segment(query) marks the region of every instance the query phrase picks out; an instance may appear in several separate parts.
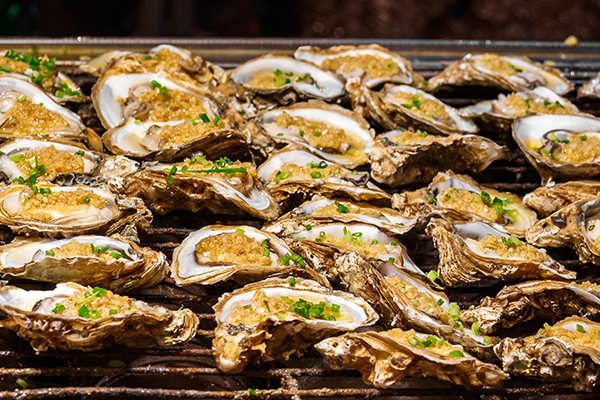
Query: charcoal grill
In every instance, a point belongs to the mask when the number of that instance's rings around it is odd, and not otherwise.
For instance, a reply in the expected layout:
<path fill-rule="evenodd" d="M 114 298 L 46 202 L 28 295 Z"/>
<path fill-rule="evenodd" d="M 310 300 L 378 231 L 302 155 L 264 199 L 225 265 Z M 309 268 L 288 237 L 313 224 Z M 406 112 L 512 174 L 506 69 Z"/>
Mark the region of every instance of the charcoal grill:
<path fill-rule="evenodd" d="M 182 349 L 132 349 L 117 347 L 88 353 L 80 352 L 49 351 L 36 355 L 27 342 L 6 330 L 0 330 L 0 397 L 29 399 L 182 398 L 224 399 L 265 398 L 289 399 L 382 398 L 502 399 L 515 398 L 543 398 L 586 399 L 597 398 L 600 388 L 589 394 L 575 393 L 570 384 L 556 383 L 542 384 L 532 380 L 515 378 L 505 383 L 504 388 L 468 390 L 431 379 L 405 379 L 399 389 L 381 390 L 365 385 L 357 371 L 332 371 L 315 351 L 283 363 L 270 363 L 257 367 L 248 367 L 242 374 L 230 375 L 221 373 L 215 366 L 210 350 L 215 324 L 211 307 L 221 294 L 234 289 L 231 283 L 205 287 L 193 286 L 178 288 L 170 278 L 155 287 L 128 293 L 133 297 L 175 310 L 182 305 L 193 310 L 200 320 L 196 338 Z M 324 47 L 340 44 L 370 44 L 372 40 L 238 39 L 132 39 L 79 38 L 64 39 L 0 39 L 0 48 L 12 48 L 21 52 L 37 52 L 57 57 L 59 68 L 70 74 L 88 91 L 93 82 L 88 76 L 76 74 L 80 57 L 95 56 L 112 49 L 143 51 L 164 42 L 188 48 L 203 57 L 227 68 L 271 51 L 291 54 L 297 46 L 306 44 Z M 378 43 L 409 58 L 416 71 L 428 78 L 436 74 L 450 62 L 469 52 L 490 52 L 527 55 L 538 61 L 553 61 L 578 87 L 600 71 L 600 43 L 584 43 L 574 48 L 555 42 L 434 41 L 426 40 L 379 40 Z M 260 221 L 250 217 L 240 219 L 227 215 L 194 215 L 183 211 L 156 218 L 151 227 L 140 233 L 142 244 L 164 252 L 168 257 L 185 236 L 194 230 L 211 223 L 260 225 Z M 510 159 L 496 162 L 474 178 L 486 186 L 523 195 L 539 186 L 539 177 L 513 143 Z M 403 240 L 413 260 L 426 271 L 437 263 L 437 254 L 427 235 L 411 233 Z M 500 282 L 482 282 L 479 286 L 447 290 L 448 295 L 463 308 L 476 303 L 485 295 L 493 296 L 505 284 Z M 454 106 L 464 106 L 495 95 L 489 89 L 461 88 L 437 93 L 443 100 Z M 571 248 L 549 250 L 550 255 L 578 273 L 579 278 L 597 281 L 600 276 L 593 266 L 580 263 Z M 570 99 L 584 111 L 600 116 L 600 103 Z M 533 321 L 511 333 L 529 334 L 541 326 L 541 321 Z M 53 285 L 19 281 L 12 283 L 28 289 L 47 289 Z M 93 114 L 84 106 L 77 111 L 93 125 Z M 16 380 L 27 382 L 27 389 L 21 389 Z M 9 240 L 10 236 L 4 231 L 2 238 Z"/>

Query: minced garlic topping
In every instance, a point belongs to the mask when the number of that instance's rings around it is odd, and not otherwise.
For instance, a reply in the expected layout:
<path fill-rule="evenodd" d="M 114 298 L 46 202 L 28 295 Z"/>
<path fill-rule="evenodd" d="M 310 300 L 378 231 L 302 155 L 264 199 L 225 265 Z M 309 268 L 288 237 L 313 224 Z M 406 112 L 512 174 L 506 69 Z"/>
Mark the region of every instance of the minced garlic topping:
<path fill-rule="evenodd" d="M 294 127 L 298 134 L 303 137 L 311 146 L 328 152 L 332 152 L 340 154 L 359 155 L 362 145 L 360 139 L 348 133 L 343 129 L 335 127 L 325 122 L 308 120 L 301 117 L 293 117 L 284 112 L 275 117 L 274 122 L 280 127 L 285 128 Z"/>
<path fill-rule="evenodd" d="M 65 119 L 59 114 L 46 108 L 42 105 L 35 104 L 28 99 L 16 102 L 3 116 L 5 121 L 14 116 L 14 125 L 8 122 L 2 129 L 6 131 L 10 130 L 15 136 L 28 136 L 40 134 L 46 134 L 60 127 L 68 127 L 69 125 Z"/>
<path fill-rule="evenodd" d="M 350 73 L 356 70 L 362 70 L 366 72 L 370 79 L 373 79 L 385 77 L 390 77 L 400 74 L 400 67 L 390 58 L 385 58 L 379 55 L 369 54 L 361 54 L 357 55 L 350 55 L 334 58 L 325 59 L 321 65 L 325 68 L 329 68 L 338 71 L 341 66 L 344 73 Z"/>
<path fill-rule="evenodd" d="M 563 328 L 559 326 L 554 326 L 547 329 L 541 329 L 539 333 L 545 332 L 546 337 L 554 337 L 564 341 L 571 345 L 585 346 L 587 347 L 600 348 L 600 326 L 591 323 L 586 325 L 580 324 L 580 331 L 574 331 Z"/>
<path fill-rule="evenodd" d="M 553 103 L 541 98 L 529 98 L 527 99 L 515 93 L 507 94 L 504 105 L 514 111 L 513 116 L 524 116 L 529 113 L 548 114 L 565 115 L 574 113 L 570 106 L 564 106 L 559 103 Z"/>
<path fill-rule="evenodd" d="M 296 165 L 295 163 L 285 162 L 280 169 L 274 172 L 270 178 L 270 182 L 278 183 L 291 177 L 300 177 L 308 180 L 313 179 L 336 177 L 345 177 L 346 175 L 345 171 L 338 165 L 326 163 L 319 164 L 323 167 L 317 167 L 315 163 L 301 166 Z"/>
<path fill-rule="evenodd" d="M 186 143 L 205 135 L 223 128 L 223 124 L 216 125 L 212 122 L 204 122 L 197 120 L 195 125 L 189 122 L 185 122 L 177 125 L 166 125 L 161 128 L 160 133 L 161 140 L 159 146 L 160 148 L 169 147 Z"/>
<path fill-rule="evenodd" d="M 124 255 L 119 251 L 116 252 L 108 248 L 96 247 L 89 243 L 80 243 L 76 238 L 58 248 L 54 248 L 46 252 L 47 255 L 59 258 L 66 258 L 76 256 L 100 258 L 105 261 L 110 262 L 120 258 Z"/>
<path fill-rule="evenodd" d="M 25 72 L 30 66 L 29 64 L 21 61 L 15 61 L 8 58 L 2 56 L 1 58 L 0 56 L 0 66 L 8 68 L 10 68 L 10 72 L 13 73 L 24 74 Z"/>
<path fill-rule="evenodd" d="M 505 76 L 510 76 L 522 71 L 517 67 L 511 64 L 507 61 L 501 58 L 497 55 L 488 53 L 477 59 L 476 63 L 485 68 Z"/>
<path fill-rule="evenodd" d="M 261 246 L 260 242 L 236 230 L 237 231 L 208 236 L 199 241 L 195 247 L 197 256 L 205 257 L 209 258 L 212 262 L 219 263 L 249 264 L 267 266 L 271 264 L 270 252 L 265 255 L 265 247 Z"/>
<path fill-rule="evenodd" d="M 35 151 L 23 153 L 23 158 L 16 163 L 17 167 L 25 176 L 29 176 L 31 172 L 34 168 L 30 160 L 34 157 L 38 160 L 33 165 L 44 165 L 45 169 L 45 173 L 37 175 L 38 179 L 44 179 L 71 172 L 84 172 L 84 160 L 83 156 L 72 154 L 67 151 L 59 151 L 52 145 Z"/>
<path fill-rule="evenodd" d="M 351 214 L 373 215 L 378 216 L 382 214 L 378 209 L 366 207 L 359 207 L 353 204 L 346 202 L 335 202 L 330 204 L 316 208 L 312 214 L 317 216 L 328 215 Z"/>
<path fill-rule="evenodd" d="M 426 349 L 441 355 L 450 356 L 450 353 L 454 351 L 460 351 L 464 355 L 463 348 L 449 344 L 448 341 L 430 335 L 432 339 L 430 344 L 426 346 L 422 345 L 423 342 L 427 341 L 427 338 L 422 337 L 422 335 L 418 336 L 414 330 L 404 331 L 398 328 L 385 331 L 380 333 L 402 343 L 418 347 L 425 347 Z M 420 337 L 419 342 L 411 343 L 411 339 L 415 338 Z M 420 342 L 421 346 L 418 346 Z"/>
<path fill-rule="evenodd" d="M 404 107 L 427 119 L 431 119 L 432 118 L 438 120 L 447 121 L 451 119 L 443 104 L 440 102 L 424 97 L 421 93 L 411 94 L 403 91 L 394 92 L 393 98 Z"/>
<path fill-rule="evenodd" d="M 107 290 L 98 288 L 90 289 L 88 292 L 76 291 L 72 296 L 60 301 L 52 311 L 55 314 L 64 314 L 86 318 L 95 319 L 117 314 L 130 313 L 141 310 L 134 304 L 134 300 L 128 297 L 117 295 Z"/>
<path fill-rule="evenodd" d="M 479 194 L 465 189 L 447 188 L 437 197 L 438 204 L 444 207 L 456 210 L 469 212 L 480 216 L 491 221 L 502 224 L 505 219 L 504 215 L 497 213 L 496 209 L 485 204 Z"/>
<path fill-rule="evenodd" d="M 247 82 L 247 85 L 253 88 L 260 89 L 273 89 L 281 87 L 287 84 L 306 81 L 307 77 L 306 74 L 302 74 L 298 75 L 292 72 L 286 71 L 275 70 L 268 72 L 258 72 L 251 80 Z"/>
<path fill-rule="evenodd" d="M 390 141 L 400 144 L 409 145 L 407 144 L 421 143 L 425 141 L 429 141 L 436 136 L 431 135 L 424 131 L 417 130 L 416 132 L 412 131 L 405 131 L 398 135 L 391 137 Z"/>
<path fill-rule="evenodd" d="M 163 122 L 187 119 L 191 116 L 196 118 L 201 114 L 206 114 L 206 110 L 200 97 L 191 94 L 177 89 L 169 89 L 167 94 L 161 94 L 159 87 L 154 89 L 143 91 L 139 94 L 138 103 L 147 103 L 153 106 L 152 110 L 149 113 L 151 120 L 155 122 Z"/>
<path fill-rule="evenodd" d="M 558 148 L 552 152 L 552 156 L 556 157 L 560 160 L 573 163 L 596 162 L 600 157 L 600 138 L 596 135 L 587 135 L 576 134 L 567 136 L 568 143 L 558 143 Z"/>
<path fill-rule="evenodd" d="M 19 216 L 26 219 L 32 219 L 47 222 L 68 214 L 78 210 L 88 209 L 90 207 L 101 209 L 105 207 L 105 200 L 93 192 L 85 190 L 78 187 L 75 191 L 57 191 L 45 196 L 40 192 L 27 200 L 23 206 L 15 215 Z M 58 217 L 52 213 L 60 214 Z"/>
<path fill-rule="evenodd" d="M 332 236 L 322 231 L 319 236 L 314 238 L 315 241 L 322 243 L 330 244 L 351 251 L 357 252 L 363 255 L 376 258 L 383 254 L 389 253 L 388 249 L 383 244 L 379 244 L 377 241 L 363 236 L 362 232 L 351 232 L 350 230 L 346 230 L 343 238 Z"/>
<path fill-rule="evenodd" d="M 583 290 L 588 290 L 595 291 L 600 293 L 600 286 L 597 285 L 588 281 L 584 281 L 580 283 L 576 283 L 572 282 L 571 285 L 581 288 Z"/>
<path fill-rule="evenodd" d="M 158 72 L 162 70 L 172 70 L 179 69 L 181 61 L 183 60 L 182 56 L 172 51 L 167 48 L 162 48 L 157 52 L 155 56 L 150 56 L 136 55 L 136 59 L 141 63 L 143 67 L 149 71 L 154 73 Z"/>
<path fill-rule="evenodd" d="M 515 258 L 539 262 L 543 262 L 545 258 L 543 253 L 534 247 L 524 243 L 517 246 L 504 238 L 487 235 L 477 243 L 478 250 L 485 254 L 487 250 L 491 250 L 501 257 L 504 258 Z"/>

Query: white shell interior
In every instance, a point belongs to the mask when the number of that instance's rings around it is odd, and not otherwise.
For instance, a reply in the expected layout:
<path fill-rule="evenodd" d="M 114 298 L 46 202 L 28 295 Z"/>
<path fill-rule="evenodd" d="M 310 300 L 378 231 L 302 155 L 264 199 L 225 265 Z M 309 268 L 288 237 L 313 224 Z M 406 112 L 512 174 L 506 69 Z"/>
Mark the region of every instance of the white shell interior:
<path fill-rule="evenodd" d="M 302 150 L 293 150 L 280 153 L 264 163 L 258 168 L 258 173 L 260 177 L 264 182 L 268 182 L 272 174 L 276 171 L 280 169 L 285 162 L 290 162 L 299 166 L 303 166 L 311 162 L 318 163 L 322 161 L 327 161 L 322 158 Z M 329 178 L 326 180 L 332 181 L 337 178 Z M 350 173 L 348 169 L 343 168 L 346 173 Z M 289 178 L 294 180 L 294 177 Z"/>

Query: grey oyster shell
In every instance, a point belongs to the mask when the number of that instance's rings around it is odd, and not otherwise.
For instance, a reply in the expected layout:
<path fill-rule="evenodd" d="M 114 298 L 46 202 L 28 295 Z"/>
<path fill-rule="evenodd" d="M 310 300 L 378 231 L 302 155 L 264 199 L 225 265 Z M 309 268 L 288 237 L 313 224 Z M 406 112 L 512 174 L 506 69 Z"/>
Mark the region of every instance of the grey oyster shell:
<path fill-rule="evenodd" d="M 582 85 L 577 91 L 577 97 L 585 99 L 600 99 L 600 74 Z"/>
<path fill-rule="evenodd" d="M 591 199 L 600 195 L 600 181 L 585 180 L 583 181 L 571 181 L 550 186 L 537 187 L 534 191 L 524 196 L 523 202 L 530 207 L 536 210 L 539 215 L 546 217 L 554 213 L 560 209 L 572 203 L 580 200 Z"/>

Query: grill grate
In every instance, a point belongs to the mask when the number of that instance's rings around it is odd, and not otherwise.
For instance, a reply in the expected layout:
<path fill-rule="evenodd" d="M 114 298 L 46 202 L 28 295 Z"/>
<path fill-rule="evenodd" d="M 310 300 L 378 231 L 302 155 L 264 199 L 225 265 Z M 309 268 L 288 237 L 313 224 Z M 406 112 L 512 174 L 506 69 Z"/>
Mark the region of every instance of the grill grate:
<path fill-rule="evenodd" d="M 211 307 L 221 294 L 236 288 L 229 283 L 206 287 L 193 286 L 180 288 L 169 278 L 156 287 L 127 293 L 135 298 L 174 309 L 183 305 L 193 310 L 200 319 L 197 336 L 183 348 L 167 349 L 146 349 L 112 348 L 88 353 L 78 352 L 49 351 L 36 355 L 27 342 L 6 330 L 0 330 L 0 397 L 36 399 L 77 398 L 150 398 L 173 399 L 190 398 L 219 399 L 268 398 L 294 399 L 345 398 L 443 398 L 494 399 L 551 396 L 555 398 L 593 398 L 595 394 L 576 394 L 569 384 L 542 384 L 528 379 L 510 379 L 502 389 L 479 389 L 470 391 L 430 379 L 405 379 L 398 389 L 381 390 L 365 385 L 357 371 L 334 371 L 329 369 L 317 352 L 313 350 L 301 358 L 293 358 L 284 363 L 269 363 L 257 368 L 249 367 L 242 374 L 226 375 L 217 370 L 210 351 L 215 324 Z M 259 228 L 260 220 L 228 215 L 199 216 L 184 212 L 175 212 L 165 216 L 157 216 L 152 226 L 140 233 L 142 244 L 163 252 L 170 258 L 173 250 L 188 234 L 207 224 L 248 224 Z M 469 51 L 485 50 L 489 43 L 473 42 L 394 41 L 380 43 L 408 55 L 416 70 L 428 78 L 439 72 L 444 65 Z M 478 182 L 501 191 L 511 191 L 521 196 L 539 186 L 539 176 L 514 145 L 512 159 L 495 162 L 484 172 L 474 177 Z M 300 44 L 295 41 L 215 41 L 184 41 L 176 44 L 189 47 L 207 58 L 228 66 L 270 50 L 290 51 Z M 498 43 L 496 51 L 544 52 L 539 57 L 552 59 L 578 86 L 600 70 L 600 61 L 596 56 L 572 54 L 561 57 L 562 48 L 541 43 L 515 43 Z M 411 232 L 403 241 L 414 261 L 426 271 L 437 263 L 437 254 L 428 236 Z M 458 301 L 462 308 L 476 303 L 485 295 L 493 296 L 505 283 L 486 281 L 475 287 L 447 289 L 451 300 Z M 553 249 L 548 252 L 568 268 L 576 270 L 581 279 L 599 279 L 592 265 L 581 265 L 572 249 Z M 491 91 L 471 88 L 438 93 L 443 100 L 454 106 L 465 106 L 489 96 Z M 113 48 L 148 48 L 157 43 L 143 40 L 117 41 L 91 39 L 87 45 L 99 44 Z M 600 114 L 598 104 L 570 99 L 584 111 Z M 51 288 L 49 284 L 18 281 L 13 284 L 30 289 Z M 41 40 L 40 53 L 47 45 L 58 53 L 61 41 Z M 7 47 L 28 46 L 30 42 L 4 41 Z M 28 382 L 27 390 L 18 389 L 17 378 Z M 314 41 L 314 45 L 327 46 L 340 42 Z M 74 42 L 66 39 L 64 43 L 78 51 Z M 113 367 L 115 360 L 124 362 L 126 367 Z M 61 63 L 67 71 L 72 60 Z M 597 51 L 600 45 L 581 50 Z M 233 55 L 223 56 L 228 50 Z M 89 114 L 89 108 L 80 112 Z"/>

